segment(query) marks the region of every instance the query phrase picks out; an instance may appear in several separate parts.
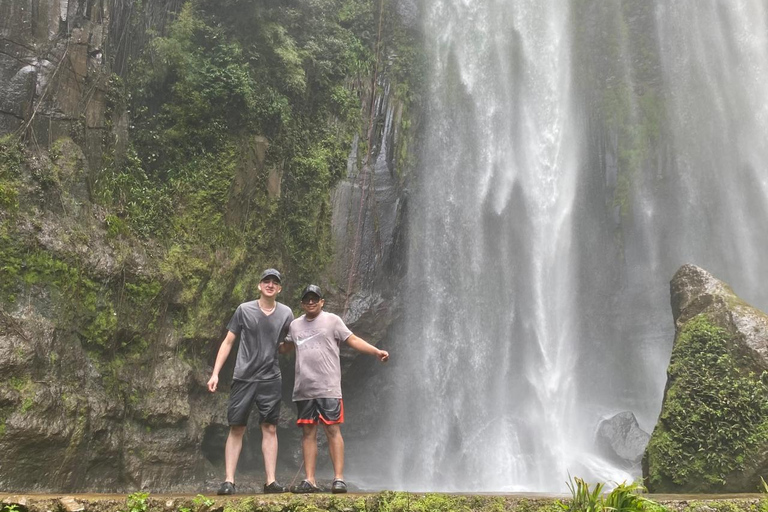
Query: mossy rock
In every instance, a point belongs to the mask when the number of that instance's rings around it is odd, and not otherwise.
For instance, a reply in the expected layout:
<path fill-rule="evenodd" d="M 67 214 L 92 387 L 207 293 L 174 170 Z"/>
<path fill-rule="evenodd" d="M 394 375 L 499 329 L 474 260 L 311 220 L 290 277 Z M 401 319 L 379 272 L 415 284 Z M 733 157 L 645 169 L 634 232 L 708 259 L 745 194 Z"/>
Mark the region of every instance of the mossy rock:
<path fill-rule="evenodd" d="M 675 319 L 676 333 L 661 414 L 645 454 L 643 466 L 650 492 L 696 493 L 701 492 L 755 492 L 762 487 L 760 478 L 768 469 L 768 316 L 745 303 L 725 284 L 698 267 L 686 264 L 676 274 L 671 283 L 672 307 Z"/>

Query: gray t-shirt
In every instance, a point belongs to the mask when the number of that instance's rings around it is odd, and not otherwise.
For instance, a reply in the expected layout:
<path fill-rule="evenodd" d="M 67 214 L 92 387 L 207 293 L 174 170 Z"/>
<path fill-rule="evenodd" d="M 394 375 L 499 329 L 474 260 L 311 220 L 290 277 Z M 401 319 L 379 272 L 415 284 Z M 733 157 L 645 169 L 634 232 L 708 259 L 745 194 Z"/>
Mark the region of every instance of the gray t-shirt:
<path fill-rule="evenodd" d="M 291 323 L 288 336 L 286 340 L 294 343 L 296 347 L 295 378 L 295 384 L 293 394 L 293 401 L 306 400 L 318 398 L 342 398 L 341 389 L 341 373 L 339 353 L 341 343 L 353 334 L 336 314 L 321 312 L 315 319 L 309 320 L 303 315 Z"/>
<path fill-rule="evenodd" d="M 244 381 L 264 381 L 277 379 L 281 377 L 278 359 L 278 345 L 285 339 L 290 324 L 294 318 L 291 309 L 281 303 L 277 303 L 274 312 L 268 316 L 263 313 L 259 306 L 258 301 L 254 300 L 240 305 L 227 326 L 228 330 L 235 334 L 240 334 L 240 344 L 236 361 L 233 379 Z"/>

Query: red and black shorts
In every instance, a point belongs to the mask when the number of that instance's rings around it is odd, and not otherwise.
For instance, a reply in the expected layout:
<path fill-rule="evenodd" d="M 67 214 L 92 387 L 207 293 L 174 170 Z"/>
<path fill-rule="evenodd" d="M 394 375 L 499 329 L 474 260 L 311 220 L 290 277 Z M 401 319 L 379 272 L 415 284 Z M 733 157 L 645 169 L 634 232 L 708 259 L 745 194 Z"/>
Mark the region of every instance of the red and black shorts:
<path fill-rule="evenodd" d="M 343 400 L 339 398 L 319 398 L 315 399 L 295 401 L 298 411 L 297 426 L 308 425 L 316 425 L 319 423 L 326 425 L 343 424 L 344 420 L 344 415 Z"/>

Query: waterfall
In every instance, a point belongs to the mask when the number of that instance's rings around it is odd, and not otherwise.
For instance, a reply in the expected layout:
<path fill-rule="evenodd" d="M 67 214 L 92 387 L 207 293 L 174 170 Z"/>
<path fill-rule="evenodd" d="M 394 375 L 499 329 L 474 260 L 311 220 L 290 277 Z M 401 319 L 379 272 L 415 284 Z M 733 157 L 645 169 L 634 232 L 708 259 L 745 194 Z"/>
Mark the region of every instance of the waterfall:
<path fill-rule="evenodd" d="M 425 42 L 432 63 L 424 151 L 410 206 L 408 263 L 403 324 L 392 339 L 387 391 L 377 397 L 381 415 L 369 429 L 371 449 L 350 454 L 350 465 L 368 487 L 439 491 L 563 491 L 569 474 L 595 481 L 618 482 L 639 477 L 639 468 L 622 468 L 597 454 L 594 438 L 599 420 L 621 411 L 632 411 L 646 431 L 651 432 L 659 413 L 674 330 L 669 305 L 669 280 L 679 266 L 690 261 L 707 269 L 756 306 L 767 309 L 768 247 L 768 118 L 768 16 L 764 0 L 660 0 L 645 2 L 530 0 L 425 0 Z"/>

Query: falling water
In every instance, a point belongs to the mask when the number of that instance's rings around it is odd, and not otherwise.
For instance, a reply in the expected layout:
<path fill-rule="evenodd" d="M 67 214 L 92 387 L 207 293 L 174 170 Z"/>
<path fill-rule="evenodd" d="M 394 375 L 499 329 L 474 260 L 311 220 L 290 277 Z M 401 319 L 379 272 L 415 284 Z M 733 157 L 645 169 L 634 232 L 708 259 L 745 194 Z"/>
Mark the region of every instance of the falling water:
<path fill-rule="evenodd" d="M 628 471 L 599 456 L 593 439 L 600 420 L 618 412 L 632 410 L 644 429 L 651 433 L 660 408 L 673 333 L 667 283 L 678 266 L 691 261 L 732 284 L 736 292 L 763 309 L 767 308 L 768 234 L 768 108 L 765 93 L 768 76 L 768 15 L 764 0 L 659 0 L 652 2 L 529 0 L 427 0 L 424 6 L 426 44 L 432 61 L 424 154 L 410 206 L 409 251 L 404 324 L 389 345 L 393 354 L 381 416 L 371 430 L 376 465 L 360 478 L 370 487 L 451 491 L 563 491 L 569 474 L 608 483 L 639 477 L 637 468 Z"/>

